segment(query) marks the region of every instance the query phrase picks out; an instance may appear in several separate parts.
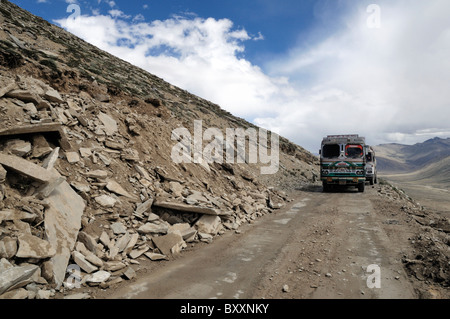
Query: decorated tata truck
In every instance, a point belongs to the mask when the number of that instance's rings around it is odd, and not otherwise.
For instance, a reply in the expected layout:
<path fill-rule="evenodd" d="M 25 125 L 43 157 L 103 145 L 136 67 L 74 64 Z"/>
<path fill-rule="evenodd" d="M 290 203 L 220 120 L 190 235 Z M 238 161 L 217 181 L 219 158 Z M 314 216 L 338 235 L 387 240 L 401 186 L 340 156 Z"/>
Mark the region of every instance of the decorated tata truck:
<path fill-rule="evenodd" d="M 378 183 L 377 170 L 377 164 L 375 151 L 372 146 L 366 145 L 366 181 L 369 181 L 371 186 Z"/>
<path fill-rule="evenodd" d="M 320 154 L 320 163 L 321 179 L 324 192 L 328 192 L 334 188 L 346 186 L 353 186 L 357 188 L 359 192 L 364 192 L 366 179 L 366 149 L 365 138 L 358 135 L 330 135 L 322 139 Z"/>

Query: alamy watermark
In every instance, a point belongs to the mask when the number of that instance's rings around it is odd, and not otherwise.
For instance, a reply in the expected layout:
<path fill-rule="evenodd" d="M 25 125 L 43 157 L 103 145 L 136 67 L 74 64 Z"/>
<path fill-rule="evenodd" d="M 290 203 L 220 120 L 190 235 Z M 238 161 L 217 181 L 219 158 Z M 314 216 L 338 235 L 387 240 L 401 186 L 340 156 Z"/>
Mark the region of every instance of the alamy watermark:
<path fill-rule="evenodd" d="M 67 288 L 72 289 L 77 288 L 77 289 L 81 287 L 81 280 L 82 280 L 80 267 L 76 264 L 70 264 L 67 268 L 66 272 L 69 274 L 65 282 Z"/>
<path fill-rule="evenodd" d="M 377 289 L 381 288 L 381 267 L 375 264 L 372 264 L 367 267 L 367 273 L 371 273 L 368 276 L 366 283 L 367 283 L 367 287 L 370 289 L 379 288 Z"/>
<path fill-rule="evenodd" d="M 270 134 L 270 143 L 269 145 L 268 131 L 262 128 L 257 129 L 255 128 L 227 128 L 224 134 L 219 128 L 208 128 L 203 132 L 203 120 L 196 120 L 194 122 L 193 137 L 188 129 L 184 127 L 180 127 L 172 131 L 171 140 L 179 142 L 172 148 L 171 155 L 172 160 L 176 163 L 194 163 L 198 164 L 207 163 L 223 163 L 234 164 L 236 163 L 263 164 L 260 170 L 262 174 L 274 174 L 278 172 L 279 166 L 279 135 L 272 132 Z M 208 143 L 204 147 L 204 142 Z"/>
<path fill-rule="evenodd" d="M 67 18 L 70 19 L 74 20 L 77 18 L 81 16 L 81 9 L 79 5 L 77 4 L 71 4 L 67 6 L 66 12 L 69 13 L 73 13 Z"/>
<path fill-rule="evenodd" d="M 381 8 L 379 5 L 375 4 L 371 4 L 367 7 L 366 12 L 371 15 L 367 18 L 367 27 L 371 29 L 380 29 L 381 27 Z"/>

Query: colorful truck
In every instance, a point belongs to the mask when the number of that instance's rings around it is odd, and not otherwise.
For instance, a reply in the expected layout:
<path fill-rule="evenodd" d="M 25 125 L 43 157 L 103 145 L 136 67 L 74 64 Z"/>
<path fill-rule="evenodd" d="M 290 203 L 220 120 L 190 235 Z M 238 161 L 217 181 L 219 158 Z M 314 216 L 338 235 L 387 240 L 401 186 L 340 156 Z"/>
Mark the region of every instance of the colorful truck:
<path fill-rule="evenodd" d="M 365 138 L 358 135 L 329 135 L 322 140 L 320 152 L 320 163 L 321 179 L 324 192 L 328 192 L 335 187 L 348 186 L 353 186 L 357 187 L 359 192 L 364 192 L 366 179 L 366 149 Z"/>

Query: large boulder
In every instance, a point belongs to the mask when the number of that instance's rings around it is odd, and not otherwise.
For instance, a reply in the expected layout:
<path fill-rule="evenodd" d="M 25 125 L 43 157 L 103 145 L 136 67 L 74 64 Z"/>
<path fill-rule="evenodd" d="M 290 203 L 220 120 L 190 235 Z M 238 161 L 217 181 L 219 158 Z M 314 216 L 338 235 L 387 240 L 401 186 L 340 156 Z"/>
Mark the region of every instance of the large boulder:
<path fill-rule="evenodd" d="M 204 233 L 214 235 L 212 236 L 216 235 L 221 228 L 222 224 L 221 222 L 221 218 L 219 216 L 207 215 L 203 215 L 196 223 L 195 225 L 199 233 Z"/>

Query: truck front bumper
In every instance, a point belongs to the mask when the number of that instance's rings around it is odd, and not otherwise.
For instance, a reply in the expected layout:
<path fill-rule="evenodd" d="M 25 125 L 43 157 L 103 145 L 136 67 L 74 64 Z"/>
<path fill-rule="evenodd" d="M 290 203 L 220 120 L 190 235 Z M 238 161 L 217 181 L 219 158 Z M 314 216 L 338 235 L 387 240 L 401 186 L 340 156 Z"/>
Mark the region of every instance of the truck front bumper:
<path fill-rule="evenodd" d="M 361 183 L 365 183 L 366 179 L 366 177 L 323 177 L 322 176 L 321 181 L 329 185 L 357 185 Z"/>

